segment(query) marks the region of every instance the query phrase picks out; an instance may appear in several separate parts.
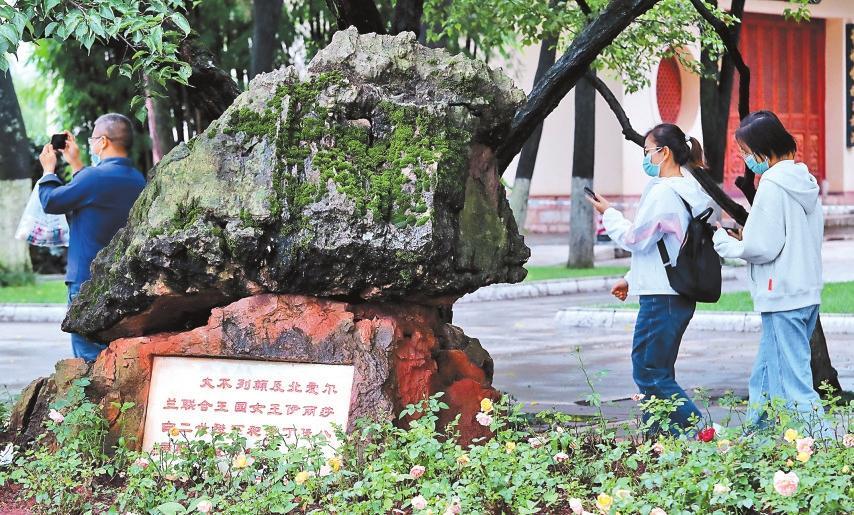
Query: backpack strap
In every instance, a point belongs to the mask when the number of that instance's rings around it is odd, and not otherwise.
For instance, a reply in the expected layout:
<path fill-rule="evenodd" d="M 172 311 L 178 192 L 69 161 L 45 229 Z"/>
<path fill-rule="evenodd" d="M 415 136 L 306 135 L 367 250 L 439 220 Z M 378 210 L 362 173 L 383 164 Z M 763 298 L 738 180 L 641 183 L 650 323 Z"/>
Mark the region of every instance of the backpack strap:
<path fill-rule="evenodd" d="M 671 265 L 671 261 L 669 257 L 668 252 L 665 246 L 663 237 L 657 242 L 657 246 L 663 263 L 666 267 Z"/>

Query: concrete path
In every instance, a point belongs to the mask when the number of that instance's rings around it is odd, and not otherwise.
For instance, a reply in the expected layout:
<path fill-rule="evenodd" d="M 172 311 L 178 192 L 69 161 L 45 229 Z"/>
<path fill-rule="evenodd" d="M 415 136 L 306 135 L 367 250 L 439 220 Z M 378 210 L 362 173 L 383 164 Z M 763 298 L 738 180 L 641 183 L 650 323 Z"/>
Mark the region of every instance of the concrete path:
<path fill-rule="evenodd" d="M 532 408 L 555 407 L 568 413 L 591 414 L 591 408 L 580 404 L 590 393 L 576 357 L 577 347 L 599 394 L 606 400 L 626 399 L 636 391 L 631 376 L 630 358 L 632 326 L 607 329 L 560 329 L 555 322 L 555 314 L 560 309 L 573 306 L 601 305 L 612 301 L 608 294 L 592 293 L 563 296 L 461 304 L 455 307 L 454 322 L 469 335 L 480 339 L 495 361 L 495 385 L 523 402 L 539 403 Z M 731 389 L 738 395 L 746 395 L 746 382 L 758 345 L 758 335 L 752 333 L 700 332 L 688 329 L 677 364 L 677 377 L 686 390 L 699 386 L 710 389 L 715 395 Z M 15 394 L 34 378 L 51 373 L 55 362 L 71 355 L 68 335 L 60 331 L 58 324 L 18 323 L 0 323 L 0 399 L 3 395 L 3 386 Z M 854 335 L 831 335 L 828 340 L 831 356 L 845 390 L 854 390 Z M 633 403 L 623 401 L 604 407 L 605 414 L 617 418 L 628 417 Z"/>
<path fill-rule="evenodd" d="M 567 297 L 554 297 L 465 304 L 455 307 L 454 320 L 470 336 L 479 338 L 482 344 L 491 354 L 495 362 L 495 385 L 522 401 L 538 403 L 539 407 L 554 407 L 566 412 L 583 414 L 590 413 L 591 409 L 580 404 L 590 393 L 577 358 L 576 349 L 580 349 L 580 356 L 600 395 L 607 400 L 626 399 L 636 391 L 631 375 L 630 354 L 633 328 L 629 325 L 614 329 L 558 329 L 553 316 L 557 310 L 570 306 L 597 304 L 609 301 L 605 295 L 576 295 Z M 677 366 L 677 379 L 686 390 L 704 386 L 718 396 L 728 389 L 746 398 L 748 376 L 758 348 L 758 334 L 695 331 L 689 329 L 683 341 Z M 835 335 L 828 338 L 829 349 L 843 387 L 854 391 L 854 335 Z M 623 401 L 605 408 L 606 414 L 619 418 L 626 418 L 633 403 Z"/>

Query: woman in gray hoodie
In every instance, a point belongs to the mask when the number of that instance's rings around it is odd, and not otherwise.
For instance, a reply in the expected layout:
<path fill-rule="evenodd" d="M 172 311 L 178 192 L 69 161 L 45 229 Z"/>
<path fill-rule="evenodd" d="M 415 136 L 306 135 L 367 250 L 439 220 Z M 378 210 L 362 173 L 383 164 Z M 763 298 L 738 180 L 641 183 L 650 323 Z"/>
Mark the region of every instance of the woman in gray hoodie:
<path fill-rule="evenodd" d="M 742 258 L 749 263 L 750 290 L 755 310 L 761 312 L 762 332 L 759 351 L 749 381 L 749 424 L 760 427 L 764 419 L 764 405 L 773 398 L 782 398 L 790 408 L 802 412 L 808 424 L 817 421 L 815 416 L 824 414 L 819 399 L 812 386 L 809 339 L 815 329 L 823 283 L 821 253 L 824 223 L 818 183 L 803 163 L 795 162 L 796 143 L 775 114 L 768 111 L 758 111 L 747 115 L 734 135 L 747 167 L 761 177 L 750 215 L 741 233 L 728 234 L 723 230 L 717 230 L 714 237 L 715 249 L 723 258 Z"/>

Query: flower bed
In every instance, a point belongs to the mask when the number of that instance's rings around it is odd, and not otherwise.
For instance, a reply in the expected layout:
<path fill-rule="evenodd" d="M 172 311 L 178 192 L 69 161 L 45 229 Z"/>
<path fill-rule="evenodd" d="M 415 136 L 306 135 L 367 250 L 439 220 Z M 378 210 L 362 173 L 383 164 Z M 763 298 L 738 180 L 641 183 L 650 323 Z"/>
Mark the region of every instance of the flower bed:
<path fill-rule="evenodd" d="M 306 440 L 303 445 L 285 448 L 280 438 L 269 438 L 259 448 L 244 449 L 245 441 L 234 435 L 209 435 L 208 440 L 186 437 L 177 431 L 171 436 L 181 445 L 177 453 L 142 453 L 130 451 L 122 441 L 109 457 L 104 450 L 105 421 L 96 406 L 84 400 L 85 380 L 78 382 L 66 400 L 54 406 L 45 436 L 32 450 L 20 452 L 13 465 L 0 471 L 0 480 L 6 491 L 18 491 L 18 499 L 0 506 L 0 512 L 20 508 L 53 513 L 233 513 L 449 514 L 463 513 L 639 513 L 646 515 L 701 513 L 850 513 L 854 508 L 854 483 L 850 463 L 854 463 L 853 404 L 826 403 L 837 435 L 826 439 L 812 438 L 809 431 L 819 420 L 803 420 L 777 405 L 767 407 L 773 424 L 746 437 L 740 429 L 707 428 L 695 435 L 645 437 L 650 427 L 663 427 L 676 402 L 659 399 L 638 399 L 649 420 L 614 427 L 601 418 L 586 426 L 572 425 L 564 414 L 545 412 L 529 418 L 507 400 L 494 404 L 486 398 L 475 420 L 495 431 L 492 439 L 464 448 L 437 430 L 437 412 L 444 407 L 439 396 L 407 408 L 402 415 L 421 415 L 405 430 L 388 423 L 361 420 L 352 434 L 338 433 L 342 443 L 334 450 L 321 438 Z M 739 403 L 725 398 L 737 417 Z"/>

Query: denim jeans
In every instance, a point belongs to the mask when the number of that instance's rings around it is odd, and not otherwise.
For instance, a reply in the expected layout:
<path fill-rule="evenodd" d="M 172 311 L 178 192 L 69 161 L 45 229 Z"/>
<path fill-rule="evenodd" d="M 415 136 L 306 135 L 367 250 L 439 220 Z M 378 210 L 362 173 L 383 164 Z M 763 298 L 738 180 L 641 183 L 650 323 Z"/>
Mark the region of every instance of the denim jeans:
<path fill-rule="evenodd" d="M 658 398 L 669 399 L 674 396 L 685 401 L 671 416 L 671 423 L 686 429 L 690 429 L 696 426 L 689 421 L 693 415 L 697 417 L 698 421 L 702 419 L 702 415 L 693 402 L 675 380 L 675 363 L 683 335 L 695 311 L 696 303 L 679 295 L 645 295 L 640 297 L 640 306 L 635 327 L 632 352 L 633 378 L 641 393 L 648 397 L 654 395 Z"/>
<path fill-rule="evenodd" d="M 777 398 L 784 399 L 787 407 L 801 413 L 809 423 L 815 415 L 824 415 L 818 394 L 814 391 L 810 365 L 811 353 L 809 340 L 816 326 L 819 309 L 818 305 L 803 308 L 787 311 L 762 313 L 762 332 L 759 349 L 749 381 L 749 409 L 747 422 L 751 426 L 762 426 L 764 422 L 764 405 L 772 399 Z"/>
<path fill-rule="evenodd" d="M 91 362 L 95 361 L 100 352 L 108 346 L 103 344 L 89 340 L 83 336 L 76 333 L 71 333 L 71 339 L 73 354 L 75 358 L 82 358 L 87 362 Z M 68 290 L 68 304 L 70 305 L 74 298 L 78 295 L 81 283 L 66 283 Z"/>

